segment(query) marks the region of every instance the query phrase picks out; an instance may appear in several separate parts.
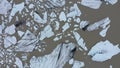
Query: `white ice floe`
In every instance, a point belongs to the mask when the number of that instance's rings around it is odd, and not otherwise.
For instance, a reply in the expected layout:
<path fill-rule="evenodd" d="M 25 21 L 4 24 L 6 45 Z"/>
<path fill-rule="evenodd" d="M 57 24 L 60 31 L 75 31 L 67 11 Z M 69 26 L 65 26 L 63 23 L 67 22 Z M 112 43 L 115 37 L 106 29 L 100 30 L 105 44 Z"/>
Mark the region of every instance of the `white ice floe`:
<path fill-rule="evenodd" d="M 38 41 L 37 40 L 36 36 L 28 30 L 27 30 L 23 37 L 22 36 L 21 40 L 18 41 L 15 48 L 15 51 L 24 52 L 32 52 L 36 45 Z"/>
<path fill-rule="evenodd" d="M 44 30 L 40 32 L 40 40 L 44 40 L 45 38 L 49 38 L 53 36 L 54 34 L 53 30 L 52 32 L 52 27 L 49 25 L 47 25 L 44 29 Z"/>
<path fill-rule="evenodd" d="M 4 33 L 3 32 L 4 26 L 2 25 L 0 25 L 0 34 Z"/>
<path fill-rule="evenodd" d="M 33 9 L 34 8 L 34 4 L 30 4 L 28 7 L 30 8 L 28 9 Z"/>
<path fill-rule="evenodd" d="M 88 21 L 81 21 L 80 24 L 80 29 L 82 29 L 86 27 L 89 23 Z"/>
<path fill-rule="evenodd" d="M 57 16 L 55 12 L 51 12 L 50 17 L 52 18 L 57 17 Z"/>
<path fill-rule="evenodd" d="M 53 51 L 53 52 L 49 54 L 42 57 L 38 57 L 38 58 L 34 56 L 33 56 L 30 61 L 30 68 L 63 68 L 63 67 L 66 63 L 67 62 L 72 58 L 76 49 L 75 45 L 72 43 L 65 44 L 63 43 L 58 45 L 57 46 Z"/>
<path fill-rule="evenodd" d="M 59 30 L 60 26 L 60 23 L 57 21 L 55 21 L 56 26 L 55 24 L 55 30 Z"/>
<path fill-rule="evenodd" d="M 80 23 L 81 19 L 80 21 L 80 18 L 78 18 L 76 19 L 73 20 L 77 23 Z"/>
<path fill-rule="evenodd" d="M 13 34 L 16 32 L 15 27 L 16 29 L 15 25 L 9 25 L 11 26 L 7 26 L 5 30 L 5 33 L 8 34 L 12 35 Z"/>
<path fill-rule="evenodd" d="M 107 2 L 108 2 L 108 3 L 113 5 L 117 3 L 119 1 L 117 0 L 103 0 Z"/>
<path fill-rule="evenodd" d="M 15 45 L 17 42 L 17 40 L 15 36 L 8 36 L 4 38 L 4 47 L 7 48 L 11 46 L 11 45 Z"/>
<path fill-rule="evenodd" d="M 74 63 L 72 67 L 73 68 L 81 68 L 85 66 L 84 62 L 78 61 L 74 61 Z"/>
<path fill-rule="evenodd" d="M 43 13 L 43 18 L 41 18 L 39 14 L 35 12 L 34 13 L 33 18 L 34 16 L 34 21 L 36 21 L 38 23 L 42 23 L 43 24 L 47 22 L 47 12 Z"/>
<path fill-rule="evenodd" d="M 105 41 L 101 41 L 94 45 L 89 52 L 89 53 L 87 54 L 92 56 L 92 59 L 93 61 L 102 62 L 112 58 L 114 56 L 120 53 L 120 49 L 119 48 L 117 43 L 117 45 L 113 45 L 112 43 L 107 40 Z"/>
<path fill-rule="evenodd" d="M 77 5 L 78 4 L 74 4 L 71 8 L 70 6 L 70 11 L 67 15 L 67 17 L 71 17 L 75 18 L 76 16 L 80 16 L 81 14 L 81 12 Z"/>
<path fill-rule="evenodd" d="M 18 68 L 24 68 L 23 65 L 22 61 L 17 57 L 15 59 L 15 64 L 16 64 Z"/>
<path fill-rule="evenodd" d="M 74 37 L 76 40 L 79 46 L 82 47 L 86 52 L 88 50 L 86 46 L 85 47 L 86 43 L 85 44 L 84 40 L 77 32 L 73 32 Z"/>
<path fill-rule="evenodd" d="M 18 4 L 14 4 L 9 17 L 9 21 L 10 23 L 14 15 L 18 12 L 21 14 L 22 10 L 24 9 L 24 5 L 25 5 L 23 1 L 22 3 Z"/>
<path fill-rule="evenodd" d="M 21 31 L 17 31 L 18 34 L 21 38 L 25 32 Z"/>
<path fill-rule="evenodd" d="M 81 3 L 81 5 L 94 9 L 99 9 L 102 3 L 102 1 L 100 0 L 82 0 Z"/>
<path fill-rule="evenodd" d="M 62 28 L 62 32 L 64 32 L 68 29 L 70 28 L 70 24 L 69 23 L 65 23 L 63 27 Z"/>
<path fill-rule="evenodd" d="M 7 13 L 12 7 L 12 5 L 6 0 L 0 0 L 0 14 L 7 14 Z"/>
<path fill-rule="evenodd" d="M 101 31 L 99 33 L 100 36 L 105 37 L 107 32 L 110 27 L 110 25 L 109 25 Z"/>
<path fill-rule="evenodd" d="M 65 14 L 66 13 L 62 11 L 59 16 L 59 20 L 62 21 L 64 21 L 64 23 L 67 19 Z"/>

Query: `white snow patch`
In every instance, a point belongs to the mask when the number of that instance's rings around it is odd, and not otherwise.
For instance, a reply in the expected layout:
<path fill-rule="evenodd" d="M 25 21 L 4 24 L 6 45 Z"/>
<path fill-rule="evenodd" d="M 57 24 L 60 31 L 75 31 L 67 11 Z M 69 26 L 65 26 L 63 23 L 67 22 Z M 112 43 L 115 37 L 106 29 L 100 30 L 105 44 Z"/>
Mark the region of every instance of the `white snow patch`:
<path fill-rule="evenodd" d="M 98 0 L 82 0 L 81 3 L 81 5 L 94 9 L 99 9 L 102 3 L 102 1 Z"/>
<path fill-rule="evenodd" d="M 86 46 L 84 45 L 86 45 L 83 38 L 76 32 L 73 32 L 74 37 L 76 40 L 79 46 L 81 46 L 86 52 L 88 50 Z"/>
<path fill-rule="evenodd" d="M 62 21 L 64 21 L 64 23 L 67 19 L 65 14 L 66 13 L 62 11 L 59 16 L 59 20 Z"/>
<path fill-rule="evenodd" d="M 15 25 L 9 25 L 11 26 L 7 26 L 6 30 L 5 28 L 5 33 L 8 34 L 12 35 L 13 34 L 16 32 L 15 29 L 16 28 Z"/>
<path fill-rule="evenodd" d="M 94 45 L 89 52 L 89 53 L 87 54 L 92 56 L 92 59 L 93 61 L 102 62 L 112 58 L 112 56 L 116 55 L 120 53 L 120 50 L 118 46 L 120 44 L 114 45 L 107 40 L 105 41 L 101 41 Z"/>
<path fill-rule="evenodd" d="M 65 32 L 68 28 L 69 30 L 70 26 L 69 23 L 65 23 L 63 27 L 62 28 L 62 32 Z"/>

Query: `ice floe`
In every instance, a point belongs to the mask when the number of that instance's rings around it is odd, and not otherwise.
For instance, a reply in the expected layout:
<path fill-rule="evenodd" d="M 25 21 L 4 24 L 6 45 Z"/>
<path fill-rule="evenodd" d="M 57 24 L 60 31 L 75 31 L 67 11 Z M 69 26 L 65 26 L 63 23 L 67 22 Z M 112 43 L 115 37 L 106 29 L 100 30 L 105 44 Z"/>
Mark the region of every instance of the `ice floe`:
<path fill-rule="evenodd" d="M 105 37 L 107 32 L 110 27 L 110 26 L 109 24 L 106 28 L 99 32 L 99 35 L 103 37 Z"/>
<path fill-rule="evenodd" d="M 16 64 L 18 68 L 24 68 L 23 65 L 22 61 L 17 57 L 15 59 L 15 64 Z"/>
<path fill-rule="evenodd" d="M 18 34 L 21 38 L 23 36 L 24 32 L 22 31 L 17 31 Z"/>
<path fill-rule="evenodd" d="M 86 46 L 85 47 L 86 43 L 85 44 L 84 40 L 77 32 L 73 32 L 74 37 L 76 40 L 79 46 L 82 47 L 86 52 L 88 50 Z"/>
<path fill-rule="evenodd" d="M 72 68 L 81 68 L 85 66 L 84 62 L 78 61 L 76 61 L 78 60 L 74 61 Z"/>
<path fill-rule="evenodd" d="M 5 33 L 8 34 L 12 35 L 13 34 L 16 32 L 15 27 L 16 29 L 15 25 L 9 25 L 11 26 L 7 26 L 5 30 Z"/>
<path fill-rule="evenodd" d="M 7 48 L 12 45 L 15 45 L 17 42 L 17 40 L 15 36 L 8 36 L 4 38 L 4 47 Z"/>
<path fill-rule="evenodd" d="M 63 27 L 62 28 L 62 32 L 64 32 L 68 29 L 70 28 L 70 24 L 69 23 L 65 23 Z"/>
<path fill-rule="evenodd" d="M 94 9 L 99 9 L 102 3 L 102 1 L 100 0 L 82 0 L 81 3 L 81 5 Z"/>
<path fill-rule="evenodd" d="M 1 0 L 0 3 L 0 14 L 7 14 L 8 12 L 12 7 L 12 5 L 6 0 Z"/>
<path fill-rule="evenodd" d="M 108 3 L 113 5 L 117 3 L 119 1 L 117 0 L 103 0 L 107 2 L 108 2 Z"/>
<path fill-rule="evenodd" d="M 49 54 L 42 57 L 38 57 L 38 58 L 34 56 L 31 58 L 30 63 L 30 67 L 33 68 L 63 68 L 63 67 L 66 63 L 67 62 L 72 58 L 76 49 L 75 45 L 72 43 L 65 44 L 63 43 L 61 44 L 60 44 L 54 49 L 52 53 Z"/>
<path fill-rule="evenodd" d="M 52 32 L 52 27 L 49 25 L 47 25 L 44 29 L 44 30 L 40 32 L 40 40 L 44 40 L 45 38 L 49 38 L 53 36 L 54 34 L 53 30 Z"/>
<path fill-rule="evenodd" d="M 93 56 L 92 57 L 92 60 L 95 61 L 102 62 L 110 59 L 114 56 L 120 53 L 120 49 L 119 48 L 117 43 L 117 45 L 113 45 L 112 43 L 107 40 L 105 41 L 101 41 L 95 44 L 90 50 L 88 54 L 89 55 Z"/>
<path fill-rule="evenodd" d="M 64 21 L 64 23 L 67 19 L 65 14 L 66 13 L 62 11 L 59 16 L 59 21 Z"/>
<path fill-rule="evenodd" d="M 70 17 L 75 18 L 76 16 L 80 16 L 81 14 L 81 12 L 77 5 L 78 4 L 74 4 L 71 8 L 70 6 L 70 11 L 67 15 L 67 17 Z"/>

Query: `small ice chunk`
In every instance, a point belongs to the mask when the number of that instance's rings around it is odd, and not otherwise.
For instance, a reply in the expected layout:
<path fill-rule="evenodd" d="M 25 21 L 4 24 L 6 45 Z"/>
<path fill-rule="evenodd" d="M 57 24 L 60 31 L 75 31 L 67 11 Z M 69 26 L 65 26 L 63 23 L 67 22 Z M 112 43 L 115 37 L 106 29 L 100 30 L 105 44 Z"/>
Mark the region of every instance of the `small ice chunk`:
<path fill-rule="evenodd" d="M 62 11 L 59 16 L 59 20 L 61 21 L 65 21 L 64 22 L 67 20 L 66 17 L 65 12 Z"/>
<path fill-rule="evenodd" d="M 74 63 L 72 67 L 73 68 L 81 68 L 85 66 L 84 62 L 78 61 L 74 61 Z"/>
<path fill-rule="evenodd" d="M 7 14 L 7 13 L 12 7 L 12 5 L 6 0 L 0 0 L 0 14 Z"/>
<path fill-rule="evenodd" d="M 81 14 L 81 12 L 77 5 L 78 4 L 74 4 L 71 8 L 70 6 L 70 13 L 67 14 L 67 17 L 71 17 L 75 18 L 76 16 L 80 16 Z"/>
<path fill-rule="evenodd" d="M 110 27 L 110 25 L 108 26 L 101 31 L 99 33 L 100 36 L 105 37 L 107 32 Z"/>
<path fill-rule="evenodd" d="M 0 25 L 0 33 L 1 35 L 4 28 L 4 26 Z"/>
<path fill-rule="evenodd" d="M 73 64 L 74 63 L 74 59 L 73 58 L 69 60 L 69 64 Z"/>
<path fill-rule="evenodd" d="M 117 0 L 104 0 L 107 2 L 113 5 L 117 3 L 119 1 Z"/>
<path fill-rule="evenodd" d="M 53 17 L 57 17 L 58 16 L 54 13 L 56 12 L 51 12 L 50 17 L 55 18 Z"/>
<path fill-rule="evenodd" d="M 33 6 L 35 5 L 31 4 L 28 6 L 30 10 L 31 9 L 35 7 Z"/>
<path fill-rule="evenodd" d="M 5 28 L 5 33 L 12 35 L 13 34 L 16 32 L 15 29 L 16 28 L 15 25 L 9 25 L 11 26 L 7 26 L 6 30 Z"/>
<path fill-rule="evenodd" d="M 22 31 L 17 31 L 18 34 L 21 38 L 23 36 L 24 32 Z"/>
<path fill-rule="evenodd" d="M 44 40 L 43 39 L 52 37 L 54 34 L 53 30 L 52 32 L 52 27 L 49 25 L 48 25 L 43 29 L 45 30 L 41 31 L 40 36 L 40 40 Z"/>
<path fill-rule="evenodd" d="M 12 45 L 16 44 L 17 42 L 16 37 L 14 36 L 8 36 L 4 38 L 4 47 L 7 48 L 11 46 Z"/>
<path fill-rule="evenodd" d="M 18 12 L 21 14 L 21 13 L 24 8 L 24 2 L 23 2 L 19 4 L 14 5 L 16 4 L 14 4 L 9 17 L 9 23 L 11 21 L 14 15 Z"/>
<path fill-rule="evenodd" d="M 69 23 L 65 23 L 65 24 L 62 28 L 62 32 L 65 32 L 68 28 L 69 30 L 70 26 Z"/>
<path fill-rule="evenodd" d="M 80 18 L 78 18 L 76 19 L 73 20 L 77 23 L 80 23 Z"/>
<path fill-rule="evenodd" d="M 100 0 L 82 0 L 81 3 L 81 5 L 94 9 L 99 9 L 102 3 L 102 1 Z"/>
<path fill-rule="evenodd" d="M 119 49 L 118 45 L 114 45 L 107 40 L 105 41 L 101 41 L 94 45 L 89 52 L 89 53 L 87 54 L 92 56 L 92 59 L 93 61 L 102 62 L 112 58 L 112 56 L 116 55 L 120 53 L 120 49 Z"/>
<path fill-rule="evenodd" d="M 23 68 L 23 65 L 21 60 L 17 57 L 15 59 L 15 64 L 16 64 L 18 68 Z"/>
<path fill-rule="evenodd" d="M 56 26 L 55 24 L 55 30 L 59 30 L 60 24 L 58 21 L 55 21 Z"/>
<path fill-rule="evenodd" d="M 89 23 L 88 21 L 81 21 L 80 24 L 80 29 L 82 29 L 86 27 Z"/>
<path fill-rule="evenodd" d="M 38 13 L 34 12 L 34 21 L 36 21 L 38 23 L 43 23 L 43 24 L 47 22 L 47 12 L 43 13 L 43 19 L 40 17 Z"/>
<path fill-rule="evenodd" d="M 86 52 L 88 50 L 86 46 L 84 45 L 86 45 L 83 38 L 76 32 L 73 32 L 73 34 L 79 46 L 81 46 Z"/>
<path fill-rule="evenodd" d="M 111 64 L 109 67 L 109 68 L 113 68 Z"/>

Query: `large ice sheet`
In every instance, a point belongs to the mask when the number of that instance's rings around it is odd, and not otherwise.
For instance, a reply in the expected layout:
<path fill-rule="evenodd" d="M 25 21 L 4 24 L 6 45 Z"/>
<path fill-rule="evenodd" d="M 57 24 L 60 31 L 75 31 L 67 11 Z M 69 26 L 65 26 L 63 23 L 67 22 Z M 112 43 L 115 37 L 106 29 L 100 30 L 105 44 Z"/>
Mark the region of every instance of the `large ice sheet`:
<path fill-rule="evenodd" d="M 101 41 L 94 45 L 90 50 L 88 54 L 89 55 L 93 56 L 92 57 L 92 60 L 95 61 L 102 62 L 112 58 L 114 56 L 120 53 L 120 49 L 119 48 L 117 43 L 117 45 L 113 45 L 112 43 L 107 40 L 105 41 Z"/>
<path fill-rule="evenodd" d="M 35 56 L 31 58 L 30 63 L 30 67 L 33 68 L 63 68 L 63 67 L 65 64 L 67 62 L 72 58 L 76 49 L 75 45 L 73 43 L 69 43 L 67 44 L 63 43 L 61 44 L 60 44 L 54 49 L 52 53 L 49 54 L 42 57 L 40 57 L 36 58 Z"/>

